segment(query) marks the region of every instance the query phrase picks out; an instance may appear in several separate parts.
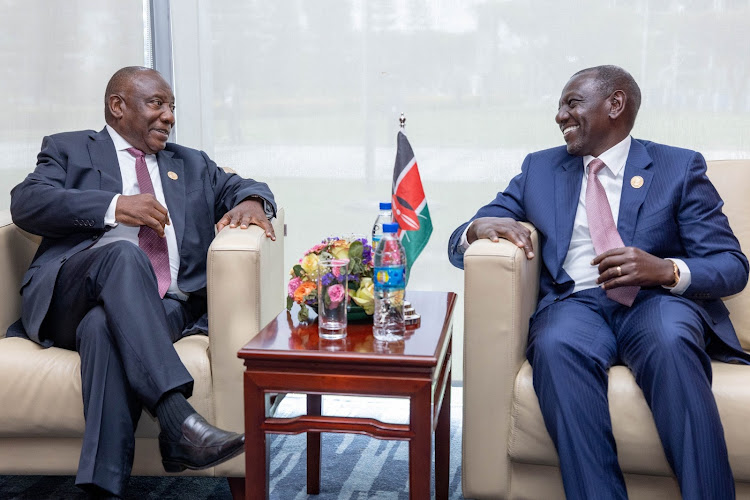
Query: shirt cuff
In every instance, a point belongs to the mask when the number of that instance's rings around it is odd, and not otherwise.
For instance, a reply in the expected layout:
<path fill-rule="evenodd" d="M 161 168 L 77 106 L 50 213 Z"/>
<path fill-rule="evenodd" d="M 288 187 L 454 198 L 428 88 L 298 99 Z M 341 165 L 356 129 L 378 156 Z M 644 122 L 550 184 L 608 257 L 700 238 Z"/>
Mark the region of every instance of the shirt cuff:
<path fill-rule="evenodd" d="M 115 218 L 117 201 L 121 194 L 116 194 L 113 198 L 105 214 L 104 221 L 104 225 L 111 227 L 117 227 L 118 223 Z"/>
<path fill-rule="evenodd" d="M 671 288 L 666 286 L 662 286 L 669 290 L 673 294 L 677 295 L 681 295 L 687 290 L 691 283 L 691 273 L 689 268 L 685 262 L 679 259 L 673 258 L 666 258 L 673 262 L 677 265 L 680 275 L 677 285 Z"/>
<path fill-rule="evenodd" d="M 468 241 L 467 234 L 469 229 L 473 223 L 473 221 L 467 225 L 464 231 L 458 244 L 458 250 L 462 253 L 463 253 L 469 248 L 470 244 Z"/>

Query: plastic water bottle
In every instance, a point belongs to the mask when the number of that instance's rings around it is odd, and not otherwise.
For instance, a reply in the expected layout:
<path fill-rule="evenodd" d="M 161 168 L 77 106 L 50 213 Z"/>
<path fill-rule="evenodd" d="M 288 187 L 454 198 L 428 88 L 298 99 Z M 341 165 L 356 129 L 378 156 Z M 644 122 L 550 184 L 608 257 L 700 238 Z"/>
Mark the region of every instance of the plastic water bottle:
<path fill-rule="evenodd" d="M 383 226 L 384 224 L 393 222 L 392 211 L 392 206 L 390 202 L 386 203 L 381 202 L 379 205 L 380 212 L 375 221 L 372 231 L 372 245 L 373 251 L 377 249 L 377 245 L 383 234 Z"/>
<path fill-rule="evenodd" d="M 405 253 L 400 240 L 397 236 L 398 224 L 394 223 L 385 223 L 383 227 L 383 234 L 377 246 L 374 256 L 374 286 L 375 298 L 374 302 L 373 331 L 375 339 L 383 341 L 394 341 L 403 339 L 405 332 L 404 309 L 406 259 Z"/>

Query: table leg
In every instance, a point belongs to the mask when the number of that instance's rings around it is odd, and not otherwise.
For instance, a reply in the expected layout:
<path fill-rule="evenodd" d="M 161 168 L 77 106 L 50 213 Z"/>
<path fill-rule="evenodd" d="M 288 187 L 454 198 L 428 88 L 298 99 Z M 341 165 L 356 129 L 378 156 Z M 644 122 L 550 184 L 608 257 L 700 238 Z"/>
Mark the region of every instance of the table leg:
<path fill-rule="evenodd" d="M 307 432 L 307 493 L 313 495 L 319 494 L 320 490 L 320 465 L 321 443 L 321 434 L 318 432 Z M 322 407 L 322 396 L 314 394 L 307 394 L 307 415 L 321 416 Z"/>
<path fill-rule="evenodd" d="M 233 500 L 245 500 L 246 497 L 245 492 L 245 478 L 232 477 L 228 477 L 227 479 L 232 497 Z"/>
<path fill-rule="evenodd" d="M 450 470 L 450 415 L 451 393 L 451 374 L 448 372 L 445 390 L 439 415 L 435 435 L 435 491 L 437 500 L 447 500 L 449 496 Z"/>
<path fill-rule="evenodd" d="M 255 499 L 266 499 L 268 492 L 268 475 L 267 471 L 268 451 L 266 440 L 266 435 L 262 428 L 266 413 L 264 393 L 254 382 L 246 371 L 244 379 L 245 400 L 245 451 L 246 467 L 245 490 L 246 498 Z"/>
<path fill-rule="evenodd" d="M 422 500 L 430 498 L 431 470 L 431 459 L 432 452 L 431 447 L 432 425 L 431 390 L 431 384 L 427 383 L 412 396 L 410 402 L 410 427 L 414 436 L 409 443 L 409 499 L 414 500 Z"/>

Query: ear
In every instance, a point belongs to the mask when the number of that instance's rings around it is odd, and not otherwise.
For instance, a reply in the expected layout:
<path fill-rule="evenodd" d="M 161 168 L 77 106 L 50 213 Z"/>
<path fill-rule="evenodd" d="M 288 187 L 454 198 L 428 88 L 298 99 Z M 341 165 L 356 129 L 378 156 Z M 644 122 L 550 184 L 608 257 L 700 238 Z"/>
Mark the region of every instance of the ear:
<path fill-rule="evenodd" d="M 122 118 L 123 114 L 123 110 L 122 108 L 125 104 L 123 100 L 119 95 L 115 94 L 111 94 L 108 98 L 107 102 L 110 114 L 115 118 L 118 119 Z"/>
<path fill-rule="evenodd" d="M 627 95 L 621 90 L 615 90 L 608 98 L 610 109 L 609 113 L 609 117 L 614 120 L 618 119 L 625 112 L 627 100 Z"/>

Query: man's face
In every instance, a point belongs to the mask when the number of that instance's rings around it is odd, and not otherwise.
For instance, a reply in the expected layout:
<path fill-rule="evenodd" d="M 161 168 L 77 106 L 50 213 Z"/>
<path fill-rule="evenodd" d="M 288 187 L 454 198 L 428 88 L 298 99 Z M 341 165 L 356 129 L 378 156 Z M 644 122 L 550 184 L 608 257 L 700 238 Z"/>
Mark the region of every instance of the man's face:
<path fill-rule="evenodd" d="M 616 144 L 613 140 L 614 124 L 609 115 L 611 109 L 609 96 L 602 96 L 596 85 L 595 75 L 588 73 L 584 73 L 570 79 L 563 90 L 560 98 L 558 112 L 555 118 L 563 134 L 569 154 L 580 156 L 590 155 L 597 156 Z"/>
<path fill-rule="evenodd" d="M 114 127 L 131 145 L 147 154 L 154 154 L 164 149 L 172 127 L 175 123 L 174 112 L 174 96 L 170 87 L 164 79 L 155 71 L 144 71 L 135 74 L 126 86 L 119 104 L 122 115 Z"/>

